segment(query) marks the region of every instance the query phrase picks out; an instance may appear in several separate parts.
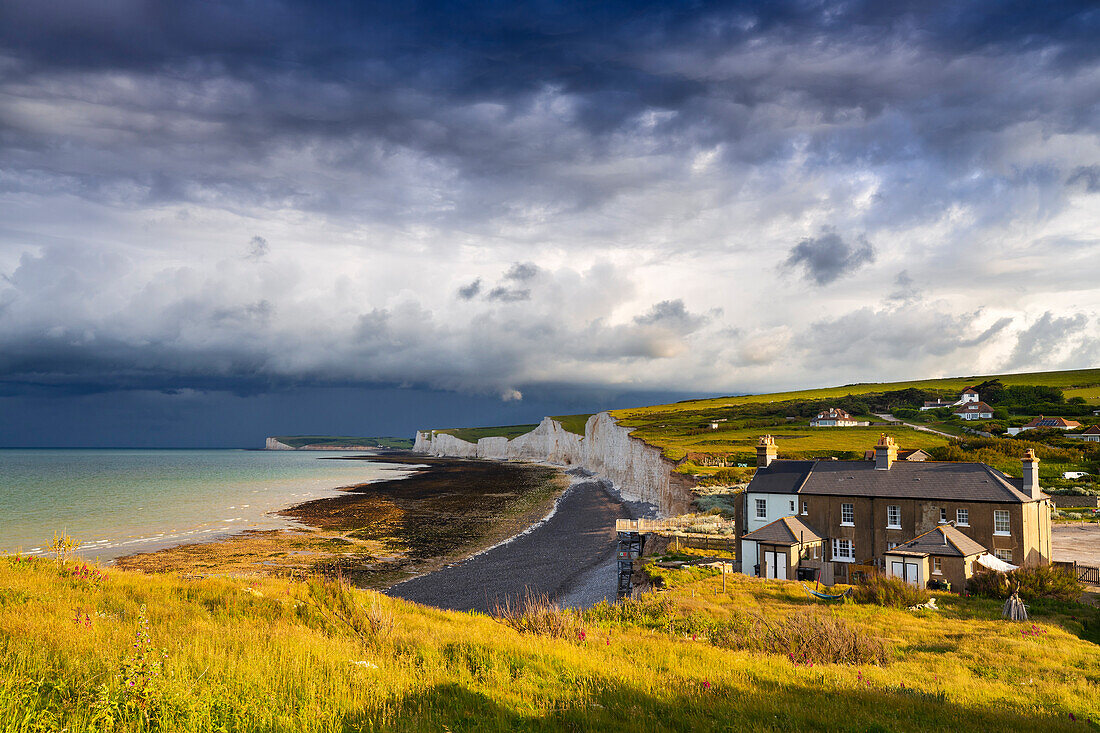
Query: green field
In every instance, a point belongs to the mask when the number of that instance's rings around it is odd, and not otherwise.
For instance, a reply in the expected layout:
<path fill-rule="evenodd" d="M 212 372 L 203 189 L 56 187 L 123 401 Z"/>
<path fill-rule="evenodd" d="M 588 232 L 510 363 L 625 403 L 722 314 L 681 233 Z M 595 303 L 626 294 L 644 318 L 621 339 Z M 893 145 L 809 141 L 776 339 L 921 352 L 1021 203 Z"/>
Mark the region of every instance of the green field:
<path fill-rule="evenodd" d="M 840 731 L 1089 730 L 1086 720 L 1100 718 L 1100 655 L 1096 654 L 1097 610 L 1083 605 L 1035 601 L 1030 608 L 1033 625 L 1002 621 L 997 601 L 940 594 L 938 612 L 911 612 L 845 602 L 828 606 L 809 597 L 797 583 L 728 576 L 725 584 L 711 571 L 666 571 L 670 591 L 622 606 L 598 607 L 582 614 L 550 614 L 526 634 L 483 614 L 439 611 L 322 580 L 193 579 L 118 571 L 55 566 L 53 561 L 0 559 L 0 731 L 98 731 L 555 731 L 836 730 Z M 724 629 L 782 625 L 801 620 L 839 629 L 882 651 L 876 659 L 839 661 L 820 631 L 792 640 L 789 653 L 754 649 L 755 637 L 719 633 Z M 829 658 L 807 660 L 816 648 Z"/>
<path fill-rule="evenodd" d="M 764 434 L 776 434 L 780 458 L 836 457 L 843 459 L 861 456 L 864 450 L 871 449 L 882 431 L 892 435 L 902 449 L 929 448 L 946 445 L 948 440 L 941 436 L 905 428 L 809 428 L 806 416 L 796 414 L 799 407 L 819 400 L 824 405 L 835 400 L 907 389 L 936 390 L 953 396 L 968 386 L 996 378 L 1006 385 L 1045 385 L 1064 389 L 1068 398 L 1078 392 L 1085 397 L 1100 393 L 1100 369 L 967 377 L 887 383 L 866 383 L 818 389 L 684 401 L 676 403 L 618 410 L 611 412 L 624 426 L 635 428 L 634 436 L 662 450 L 668 459 L 678 461 L 700 454 L 723 456 L 738 462 L 751 461 L 754 455 L 754 443 Z M 681 472 L 706 474 L 718 472 L 718 468 L 690 462 L 680 467 Z M 932 423 L 928 427 L 959 436 L 965 435 L 961 425 Z M 710 420 L 727 419 L 717 431 L 706 430 Z M 796 416 L 793 420 L 783 419 L 782 414 L 787 406 Z M 860 414 L 859 419 L 879 420 L 875 417 Z"/>
<path fill-rule="evenodd" d="M 966 387 L 988 380 L 999 379 L 1005 386 L 1020 385 L 1045 385 L 1064 389 L 1067 399 L 1077 394 L 1091 395 L 1100 400 L 1100 369 L 959 377 L 899 382 L 875 383 L 861 383 L 835 387 L 753 395 L 734 396 L 685 401 L 666 405 L 658 405 L 612 411 L 613 415 L 621 419 L 639 419 L 652 412 L 668 413 L 682 411 L 694 411 L 750 403 L 779 402 L 791 400 L 824 399 L 910 388 L 938 390 L 957 393 Z M 1083 393 L 1076 390 L 1086 388 Z"/>
<path fill-rule="evenodd" d="M 315 445 L 322 446 L 326 445 L 345 446 L 349 445 L 364 446 L 383 446 L 387 448 L 402 449 L 411 449 L 414 441 L 410 438 L 389 437 L 335 436 L 275 436 L 276 440 L 292 447 L 298 448 L 308 445 Z"/>
<path fill-rule="evenodd" d="M 489 437 L 505 437 L 509 440 L 532 431 L 537 428 L 539 424 L 527 424 L 521 425 L 445 429 L 439 430 L 435 432 L 448 434 L 470 443 L 476 443 L 479 439 Z"/>
<path fill-rule="evenodd" d="M 583 437 L 585 434 L 585 426 L 592 413 L 582 414 L 551 417 L 560 423 L 565 430 L 574 433 Z"/>

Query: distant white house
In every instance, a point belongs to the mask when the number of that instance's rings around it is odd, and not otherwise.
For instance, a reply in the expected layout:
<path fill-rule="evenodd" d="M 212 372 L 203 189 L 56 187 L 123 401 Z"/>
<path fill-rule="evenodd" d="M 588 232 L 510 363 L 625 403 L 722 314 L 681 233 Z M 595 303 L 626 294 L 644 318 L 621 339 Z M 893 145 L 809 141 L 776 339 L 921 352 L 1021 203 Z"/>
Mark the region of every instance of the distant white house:
<path fill-rule="evenodd" d="M 938 398 L 934 401 L 926 401 L 920 409 L 924 411 L 948 407 L 953 407 L 976 403 L 980 402 L 979 394 L 973 387 L 966 387 L 960 395 L 959 401 L 951 402 Z M 980 418 L 970 418 L 974 420 Z"/>
<path fill-rule="evenodd" d="M 1091 442 L 1100 442 L 1100 425 L 1092 425 L 1080 434 L 1066 436 L 1070 438 Z"/>
<path fill-rule="evenodd" d="M 1007 433 L 1010 435 L 1015 435 L 1028 430 L 1040 428 L 1047 429 L 1053 429 L 1070 430 L 1080 427 L 1081 423 L 1060 417 L 1046 417 L 1041 415 L 1021 427 L 1017 428 L 1008 428 Z"/>
<path fill-rule="evenodd" d="M 810 427 L 853 427 L 861 424 L 856 420 L 845 410 L 838 408 L 829 408 L 820 413 L 810 421 Z"/>
<path fill-rule="evenodd" d="M 1067 471 L 1062 474 L 1063 479 L 1076 479 L 1088 476 L 1089 474 L 1083 471 Z"/>
<path fill-rule="evenodd" d="M 983 402 L 966 400 L 961 405 L 953 410 L 952 414 L 966 420 L 978 420 L 991 419 L 993 416 L 993 410 L 989 405 Z"/>

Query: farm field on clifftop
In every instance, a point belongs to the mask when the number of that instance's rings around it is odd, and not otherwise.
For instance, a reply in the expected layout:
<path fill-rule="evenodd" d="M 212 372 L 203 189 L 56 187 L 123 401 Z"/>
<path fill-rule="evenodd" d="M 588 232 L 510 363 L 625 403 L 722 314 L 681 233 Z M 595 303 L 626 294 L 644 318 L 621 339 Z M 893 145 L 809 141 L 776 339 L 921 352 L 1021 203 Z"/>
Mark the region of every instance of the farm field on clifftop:
<path fill-rule="evenodd" d="M 0 567 L 0 730 L 203 730 L 268 731 L 743 730 L 952 731 L 964 727 L 979 730 L 1079 731 L 1100 713 L 1096 693 L 1100 662 L 1088 631 L 1100 624 L 1096 610 L 1085 606 L 1032 604 L 1034 627 L 1001 621 L 998 602 L 941 595 L 942 611 L 917 613 L 844 603 L 826 607 L 813 600 L 795 583 L 728 576 L 725 590 L 718 576 L 673 583 L 673 590 L 623 605 L 597 607 L 581 616 L 552 615 L 539 633 L 521 633 L 490 616 L 434 610 L 327 581 L 186 579 L 174 576 L 56 566 L 52 561 L 2 558 Z M 794 618 L 815 618 L 879 646 L 881 663 L 803 662 L 801 647 L 782 654 L 750 650 L 715 630 L 762 619 L 775 624 Z"/>
<path fill-rule="evenodd" d="M 903 449 L 930 448 L 945 445 L 949 440 L 933 433 L 901 427 L 843 428 L 809 428 L 807 419 L 817 410 L 829 406 L 857 405 L 845 408 L 864 416 L 869 405 L 860 397 L 909 390 L 932 390 L 955 398 L 964 387 L 996 378 L 1006 385 L 1043 385 L 1062 388 L 1067 398 L 1077 396 L 1100 402 L 1100 369 L 952 378 L 889 383 L 870 383 L 777 393 L 705 399 L 611 411 L 622 425 L 635 428 L 635 437 L 661 449 L 670 460 L 692 459 L 693 463 L 681 466 L 682 472 L 705 473 L 718 471 L 717 467 L 702 465 L 710 455 L 724 462 L 753 462 L 755 443 L 763 433 L 776 435 L 780 456 L 786 458 L 833 456 L 842 459 L 860 458 L 865 450 L 872 448 L 881 432 L 889 433 Z M 709 422 L 720 420 L 719 430 L 709 430 Z M 958 427 L 940 429 L 958 433 Z"/>

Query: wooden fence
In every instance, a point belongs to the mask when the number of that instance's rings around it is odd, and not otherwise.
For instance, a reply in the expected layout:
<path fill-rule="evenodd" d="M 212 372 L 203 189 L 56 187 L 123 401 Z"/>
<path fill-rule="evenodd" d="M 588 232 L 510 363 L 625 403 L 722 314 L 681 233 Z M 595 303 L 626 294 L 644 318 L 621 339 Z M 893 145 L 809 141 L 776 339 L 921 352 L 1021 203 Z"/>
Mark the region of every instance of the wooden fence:
<path fill-rule="evenodd" d="M 1069 571 L 1073 573 L 1074 577 L 1081 582 L 1093 585 L 1100 585 L 1100 567 L 1082 565 L 1075 562 L 1053 562 L 1055 566 Z"/>

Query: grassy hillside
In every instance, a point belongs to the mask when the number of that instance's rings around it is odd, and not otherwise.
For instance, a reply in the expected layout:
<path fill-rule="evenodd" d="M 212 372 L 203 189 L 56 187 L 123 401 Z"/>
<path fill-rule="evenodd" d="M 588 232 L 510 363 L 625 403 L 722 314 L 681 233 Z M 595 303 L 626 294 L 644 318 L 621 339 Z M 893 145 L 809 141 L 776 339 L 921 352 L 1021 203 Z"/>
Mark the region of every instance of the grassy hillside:
<path fill-rule="evenodd" d="M 503 437 L 511 439 L 529 432 L 537 428 L 538 424 L 521 425 L 447 429 L 437 430 L 436 432 L 448 434 L 465 441 L 475 444 L 479 439 L 487 437 Z"/>
<path fill-rule="evenodd" d="M 390 437 L 333 436 L 275 436 L 276 440 L 292 447 L 299 448 L 307 445 L 328 446 L 380 446 L 396 449 L 411 449 L 414 441 L 410 438 Z"/>
<path fill-rule="evenodd" d="M 592 413 L 583 414 L 560 416 L 555 416 L 552 418 L 560 423 L 565 430 L 581 436 L 585 436 L 585 426 Z"/>
<path fill-rule="evenodd" d="M 903 449 L 945 447 L 950 439 L 931 433 L 903 427 L 843 428 L 809 428 L 809 418 L 819 410 L 832 405 L 845 407 L 862 419 L 878 420 L 867 413 L 867 401 L 882 400 L 906 390 L 919 390 L 956 397 L 963 388 L 996 378 L 1008 387 L 1019 385 L 1042 385 L 1061 388 L 1067 398 L 1075 396 L 1100 401 L 1100 369 L 1074 371 L 967 377 L 887 383 L 871 383 L 769 394 L 724 397 L 618 410 L 611 413 L 626 426 L 636 428 L 633 435 L 659 448 L 672 460 L 686 460 L 679 470 L 689 473 L 718 473 L 722 464 L 751 463 L 754 457 L 754 444 L 765 433 L 776 435 L 780 458 L 802 458 L 831 456 L 843 459 L 857 458 L 873 446 L 882 431 L 892 435 Z M 953 435 L 963 435 L 962 425 L 956 420 L 930 422 L 929 428 Z M 708 429 L 711 420 L 720 420 L 718 431 Z"/>
<path fill-rule="evenodd" d="M 526 634 L 488 616 L 437 611 L 330 582 L 195 580 L 68 566 L 58 569 L 52 561 L 0 558 L 0 730 L 230 730 L 235 731 L 776 730 L 910 731 L 915 730 L 1082 730 L 1083 719 L 1100 717 L 1100 658 L 1089 636 L 1100 625 L 1094 608 L 1033 603 L 1034 626 L 1000 621 L 997 601 L 942 596 L 942 611 L 917 613 L 844 603 L 827 608 L 809 598 L 797 583 L 730 576 L 726 585 L 707 571 L 683 571 L 670 591 L 644 601 L 594 609 L 581 616 L 547 614 Z M 755 627 L 826 629 L 791 641 L 790 653 L 766 653 L 755 648 L 756 638 L 728 631 Z M 856 664 L 822 661 L 840 654 L 827 642 L 836 636 L 878 652 L 848 657 Z"/>

